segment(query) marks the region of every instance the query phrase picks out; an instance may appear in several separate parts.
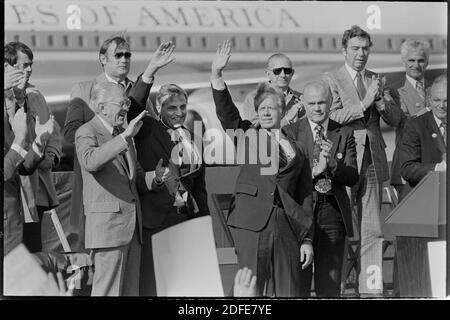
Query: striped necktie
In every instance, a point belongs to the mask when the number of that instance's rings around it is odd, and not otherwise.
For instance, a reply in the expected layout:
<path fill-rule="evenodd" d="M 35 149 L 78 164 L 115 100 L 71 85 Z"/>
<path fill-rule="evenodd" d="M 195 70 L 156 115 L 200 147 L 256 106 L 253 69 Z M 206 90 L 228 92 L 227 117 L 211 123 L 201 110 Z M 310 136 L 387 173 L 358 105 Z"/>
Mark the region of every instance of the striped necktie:
<path fill-rule="evenodd" d="M 440 127 L 444 128 L 443 129 L 443 133 L 441 129 L 441 132 L 446 146 L 447 144 L 447 123 L 445 122 L 441 122 Z"/>
<path fill-rule="evenodd" d="M 425 102 L 425 93 L 423 83 L 420 81 L 416 81 L 416 89 L 419 95 L 423 102 L 424 100 Z"/>

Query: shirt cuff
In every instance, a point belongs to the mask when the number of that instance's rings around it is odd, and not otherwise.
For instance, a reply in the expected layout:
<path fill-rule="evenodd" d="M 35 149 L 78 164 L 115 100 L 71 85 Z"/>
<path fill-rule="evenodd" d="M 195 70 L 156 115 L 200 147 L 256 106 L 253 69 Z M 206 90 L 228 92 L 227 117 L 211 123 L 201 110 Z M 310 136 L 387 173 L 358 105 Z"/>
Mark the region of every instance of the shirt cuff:
<path fill-rule="evenodd" d="M 145 172 L 145 180 L 147 187 L 149 190 L 153 190 L 152 185 L 153 187 L 153 181 L 155 177 L 155 171 L 148 171 L 150 172 Z"/>
<path fill-rule="evenodd" d="M 313 242 L 310 238 L 306 237 L 303 239 L 303 242 L 308 241 L 312 243 Z"/>
<path fill-rule="evenodd" d="M 148 84 L 152 84 L 154 81 L 154 76 L 150 77 L 147 77 L 143 75 L 142 74 L 141 78 L 144 83 Z"/>
<path fill-rule="evenodd" d="M 25 158 L 27 154 L 27 151 L 17 144 L 15 143 L 14 142 L 11 146 L 11 149 L 16 151 L 22 158 Z"/>
<path fill-rule="evenodd" d="M 218 78 L 212 79 L 210 79 L 212 86 L 215 90 L 224 90 L 226 87 L 225 83 L 222 77 Z"/>

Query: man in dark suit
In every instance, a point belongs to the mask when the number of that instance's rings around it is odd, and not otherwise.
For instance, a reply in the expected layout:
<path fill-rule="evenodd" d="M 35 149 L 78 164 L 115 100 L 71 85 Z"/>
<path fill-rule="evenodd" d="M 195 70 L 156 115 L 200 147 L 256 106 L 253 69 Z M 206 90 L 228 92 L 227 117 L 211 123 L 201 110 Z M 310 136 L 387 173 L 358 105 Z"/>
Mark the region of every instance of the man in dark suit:
<path fill-rule="evenodd" d="M 325 75 L 325 79 L 329 84 L 333 98 L 329 119 L 353 128 L 356 145 L 359 180 L 352 188 L 352 203 L 357 205 L 358 234 L 361 241 L 360 258 L 359 291 L 360 295 L 379 295 L 383 294 L 382 267 L 382 249 L 383 237 L 381 216 L 382 184 L 389 179 L 389 171 L 385 149 L 386 147 L 380 128 L 380 116 L 389 126 L 398 126 L 402 118 L 402 111 L 396 105 L 390 94 L 389 88 L 385 87 L 385 80 L 365 68 L 372 44 L 369 34 L 357 26 L 353 26 L 345 31 L 342 40 L 342 52 L 345 59 L 344 66 Z"/>
<path fill-rule="evenodd" d="M 265 72 L 268 78 L 268 83 L 275 88 L 279 89 L 285 94 L 286 107 L 286 111 L 280 125 L 283 126 L 296 121 L 305 116 L 305 111 L 300 99 L 301 93 L 291 88 L 289 85 L 294 75 L 295 70 L 289 57 L 283 53 L 275 53 L 268 58 Z M 258 116 L 254 108 L 254 100 L 256 93 L 256 89 L 247 94 L 242 106 L 243 114 L 243 119 L 251 121 L 255 127 L 259 126 Z"/>
<path fill-rule="evenodd" d="M 248 267 L 257 275 L 257 295 L 284 297 L 310 296 L 310 288 L 304 279 L 311 272 L 313 228 L 312 195 L 311 171 L 304 152 L 290 139 L 280 132 L 280 122 L 284 114 L 285 102 L 283 93 L 267 84 L 260 84 L 255 97 L 255 110 L 257 111 L 261 128 L 256 130 L 250 121 L 241 118 L 222 77 L 222 71 L 226 66 L 230 57 L 231 43 L 227 39 L 218 49 L 212 64 L 211 81 L 214 101 L 218 117 L 227 134 L 234 132 L 233 137 L 237 146 L 238 162 L 241 166 L 236 183 L 234 198 L 227 221 L 232 233 L 238 260 L 239 268 Z M 268 154 L 265 147 L 270 148 L 269 169 L 264 156 Z"/>
<path fill-rule="evenodd" d="M 392 91 L 394 99 L 403 112 L 404 116 L 398 127 L 396 127 L 395 149 L 393 155 L 391 167 L 391 178 L 390 183 L 396 190 L 400 202 L 411 189 L 402 178 L 400 173 L 401 169 L 401 165 L 399 155 L 400 144 L 404 126 L 406 122 L 410 117 L 419 115 L 429 111 L 425 105 L 425 92 L 431 84 L 430 80 L 425 78 L 425 72 L 428 65 L 430 52 L 430 46 L 428 42 L 424 40 L 408 39 L 402 43 L 401 50 L 401 56 L 403 64 L 405 68 L 405 80 L 401 83 L 390 86 L 395 90 Z"/>
<path fill-rule="evenodd" d="M 137 162 L 134 144 L 132 139 L 137 133 L 142 125 L 141 119 L 146 116 L 147 110 L 143 112 L 131 121 L 125 129 L 123 128 L 128 110 L 132 102 L 126 96 L 122 88 L 117 84 L 108 82 L 95 85 L 93 90 L 91 102 L 92 109 L 96 111 L 96 116 L 77 130 L 75 138 L 76 150 L 81 169 L 83 186 L 83 206 L 86 217 L 85 224 L 85 243 L 86 249 L 90 249 L 95 270 L 93 279 L 92 296 L 135 296 L 139 294 L 140 248 L 142 241 L 142 222 L 140 201 L 138 192 L 143 194 L 153 188 L 153 180 L 151 175 L 144 172 Z"/>
<path fill-rule="evenodd" d="M 145 109 L 146 104 L 151 86 L 153 82 L 155 72 L 162 66 L 169 63 L 174 59 L 170 56 L 175 46 L 170 42 L 166 42 L 161 44 L 152 57 L 144 73 L 133 83 L 127 76 L 130 70 L 131 58 L 130 46 L 123 37 L 115 36 L 104 41 L 99 52 L 99 59 L 104 72 L 94 79 L 75 84 L 71 91 L 69 105 L 66 116 L 65 123 L 63 130 L 64 137 L 67 142 L 74 144 L 74 138 L 76 130 L 82 125 L 90 120 L 94 117 L 95 113 L 89 106 L 90 97 L 93 89 L 96 84 L 108 82 L 116 83 L 122 86 L 125 93 L 133 102 L 127 115 L 127 120 L 130 121 Z M 84 237 L 84 218 L 82 205 L 82 192 L 81 187 L 82 183 L 80 169 L 78 160 L 75 155 L 74 160 L 74 172 L 72 192 L 70 222 L 71 230 L 74 234 L 78 234 L 79 238 L 77 243 L 72 245 L 76 250 L 80 251 L 84 249 L 82 241 Z"/>
<path fill-rule="evenodd" d="M 353 232 L 350 202 L 345 187 L 352 187 L 358 179 L 355 142 L 352 130 L 328 118 L 331 105 L 331 93 L 326 83 L 317 81 L 307 83 L 304 88 L 302 99 L 307 117 L 283 128 L 287 136 L 305 146 L 312 171 L 314 190 L 314 217 L 315 229 L 313 242 L 314 246 L 314 286 L 317 297 L 340 297 L 341 273 L 344 257 L 345 236 L 352 237 Z"/>
<path fill-rule="evenodd" d="M 142 249 L 140 291 L 140 296 L 156 296 L 156 289 L 152 251 L 152 235 L 171 226 L 193 218 L 209 214 L 205 181 L 205 167 L 202 160 L 202 129 L 201 122 L 195 125 L 199 132 L 191 132 L 183 126 L 187 112 L 187 93 L 181 88 L 173 83 L 162 86 L 156 98 L 158 118 L 146 117 L 143 121 L 143 126 L 135 139 L 138 160 L 145 171 L 155 171 L 155 182 L 159 187 L 142 196 L 143 220 L 143 237 L 144 241 Z"/>
<path fill-rule="evenodd" d="M 426 99 L 427 105 L 432 111 L 413 118 L 406 123 L 400 147 L 401 176 L 413 187 L 418 184 L 425 176 L 429 171 L 446 171 L 447 130 L 447 76 L 443 75 L 436 78 L 428 91 Z"/>

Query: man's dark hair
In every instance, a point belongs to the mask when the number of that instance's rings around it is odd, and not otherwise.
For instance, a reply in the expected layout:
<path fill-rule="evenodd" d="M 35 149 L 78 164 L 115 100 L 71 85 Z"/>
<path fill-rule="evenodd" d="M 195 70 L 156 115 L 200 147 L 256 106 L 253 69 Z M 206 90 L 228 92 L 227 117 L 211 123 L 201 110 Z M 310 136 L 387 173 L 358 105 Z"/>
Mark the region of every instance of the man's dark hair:
<path fill-rule="evenodd" d="M 355 37 L 357 37 L 366 38 L 369 42 L 369 47 L 373 46 L 372 45 L 371 37 L 370 37 L 369 33 L 362 29 L 358 26 L 357 25 L 353 25 L 350 29 L 346 30 L 345 31 L 342 38 L 342 48 L 347 48 L 347 44 L 349 40 Z"/>
<path fill-rule="evenodd" d="M 15 41 L 14 42 L 10 42 L 5 45 L 5 54 L 4 58 L 6 62 L 13 66 L 17 63 L 18 57 L 18 51 L 22 52 L 23 54 L 27 55 L 30 60 L 33 60 L 33 55 L 32 51 L 28 46 L 21 42 Z"/>
<path fill-rule="evenodd" d="M 117 48 L 124 46 L 130 47 L 130 46 L 126 39 L 121 35 L 115 35 L 105 40 L 102 44 L 99 51 L 99 59 L 100 57 L 100 56 L 106 54 L 107 51 L 109 47 L 112 43 L 115 43 Z"/>

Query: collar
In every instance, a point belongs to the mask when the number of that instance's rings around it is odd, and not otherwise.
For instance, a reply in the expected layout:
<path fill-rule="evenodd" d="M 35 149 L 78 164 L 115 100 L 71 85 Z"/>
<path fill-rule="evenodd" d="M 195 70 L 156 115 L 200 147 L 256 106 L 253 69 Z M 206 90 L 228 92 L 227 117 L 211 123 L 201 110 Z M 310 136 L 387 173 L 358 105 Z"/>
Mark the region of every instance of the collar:
<path fill-rule="evenodd" d="M 110 82 L 118 84 L 121 84 L 125 87 L 123 88 L 127 88 L 128 81 L 126 80 L 128 80 L 126 77 L 124 81 L 119 82 L 112 78 L 105 72 L 105 76 L 109 83 Z"/>
<path fill-rule="evenodd" d="M 441 126 L 440 128 L 442 121 L 443 120 L 441 120 L 434 115 L 434 113 L 432 113 L 435 121 L 440 131 Z"/>
<path fill-rule="evenodd" d="M 407 81 L 411 84 L 414 89 L 416 89 L 416 83 L 419 81 L 412 78 L 408 75 L 406 75 L 406 77 Z M 424 79 L 423 78 L 420 81 L 422 84 L 425 91 Z"/>
<path fill-rule="evenodd" d="M 327 118 L 321 125 L 323 128 L 323 132 L 326 137 L 327 127 L 328 129 L 329 118 Z M 309 124 L 311 128 L 311 130 L 313 134 L 314 137 L 316 133 L 315 129 L 318 124 L 313 122 L 308 119 Z"/>
<path fill-rule="evenodd" d="M 352 80 L 355 81 L 357 73 L 357 71 L 352 68 L 346 63 L 345 62 L 345 66 L 347 70 L 350 75 Z M 362 78 L 364 78 L 366 69 L 362 69 L 364 70 L 360 71 Z"/>
<path fill-rule="evenodd" d="M 112 135 L 113 133 L 113 127 L 105 120 L 100 116 L 97 113 L 96 116 L 102 123 L 108 132 Z"/>

